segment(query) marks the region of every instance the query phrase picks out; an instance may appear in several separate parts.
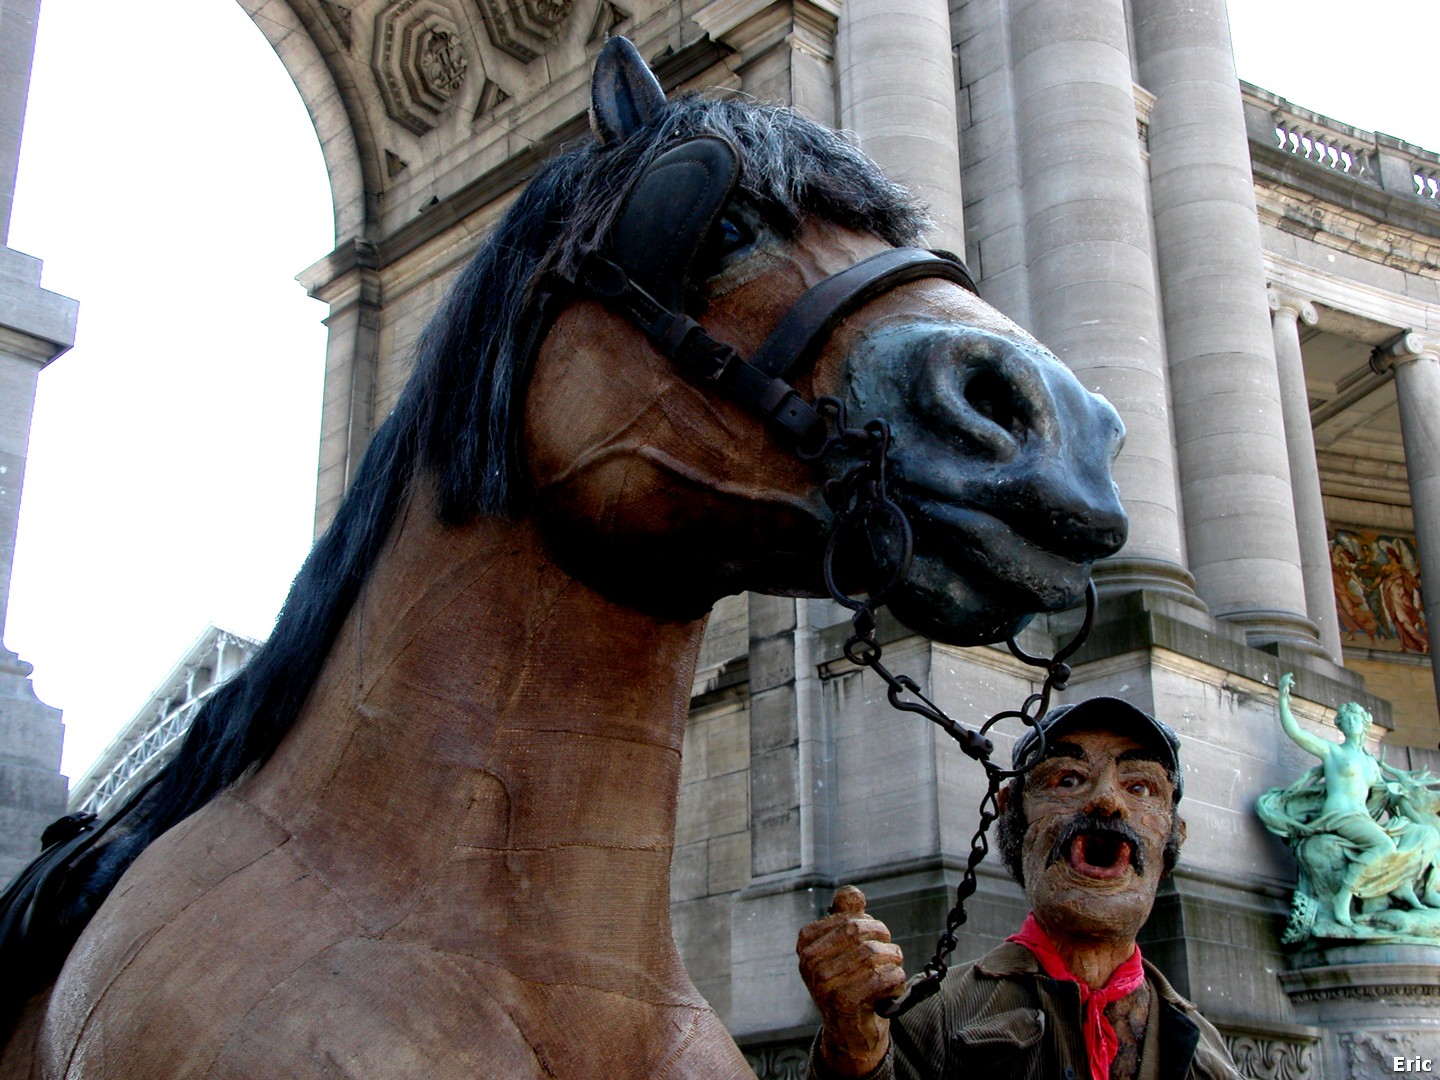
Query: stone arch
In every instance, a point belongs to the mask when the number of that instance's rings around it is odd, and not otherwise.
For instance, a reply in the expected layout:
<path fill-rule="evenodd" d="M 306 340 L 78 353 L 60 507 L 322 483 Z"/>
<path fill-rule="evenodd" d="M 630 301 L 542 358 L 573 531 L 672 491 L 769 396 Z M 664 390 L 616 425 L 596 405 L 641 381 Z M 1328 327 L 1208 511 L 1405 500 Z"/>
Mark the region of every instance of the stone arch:
<path fill-rule="evenodd" d="M 366 238 L 369 219 L 369 193 L 380 191 L 380 157 L 366 125 L 354 123 L 354 117 L 364 113 L 358 102 L 360 92 L 344 66 L 327 64 L 323 53 L 343 46 L 341 29 L 347 22 L 327 22 L 312 10 L 309 27 L 286 0 L 238 0 L 269 41 L 293 79 L 315 127 L 331 182 L 336 246 L 348 239 Z M 306 5 L 302 7 L 337 7 L 333 5 Z"/>

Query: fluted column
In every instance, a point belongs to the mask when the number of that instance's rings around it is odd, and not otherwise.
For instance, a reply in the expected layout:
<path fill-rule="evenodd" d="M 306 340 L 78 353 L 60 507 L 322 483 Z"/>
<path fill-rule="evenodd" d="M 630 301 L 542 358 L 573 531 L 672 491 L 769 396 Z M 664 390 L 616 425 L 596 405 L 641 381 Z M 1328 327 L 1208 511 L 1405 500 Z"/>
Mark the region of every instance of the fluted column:
<path fill-rule="evenodd" d="M 1149 129 L 1151 191 L 1189 562 L 1200 594 L 1215 614 L 1242 625 L 1253 645 L 1281 641 L 1320 652 L 1317 630 L 1308 618 L 1290 476 L 1247 139 L 1224 0 L 1132 0 L 1140 83 L 1156 96 Z"/>
<path fill-rule="evenodd" d="M 1159 321 L 1143 158 L 1137 137 L 1135 99 L 1123 0 L 1014 0 L 1009 9 L 1027 259 L 1034 332 L 1092 389 L 1104 394 L 1119 410 L 1129 434 L 1114 471 L 1131 522 L 1129 541 L 1118 557 L 1095 567 L 1101 590 L 1142 587 L 1168 592 L 1194 603 L 1193 582 L 1184 567 L 1169 398 Z"/>
<path fill-rule="evenodd" d="M 1407 333 L 1376 354 L 1374 363 L 1393 365 L 1421 572 L 1424 604 L 1429 623 L 1433 657 L 1440 589 L 1436 584 L 1440 579 L 1440 334 Z M 1440 700 L 1440 664 L 1432 663 L 1432 673 Z"/>
<path fill-rule="evenodd" d="M 1329 546 L 1304 373 L 1298 323 L 1314 326 L 1319 319 L 1313 304 L 1293 293 L 1273 286 L 1267 291 L 1272 317 L 1272 329 L 1291 478 L 1291 490 L 1298 535 L 1307 614 L 1319 630 L 1321 644 L 1333 660 L 1342 663 L 1342 651 L 1330 561 Z"/>
<path fill-rule="evenodd" d="M 882 166 L 890 177 L 914 190 L 927 204 L 936 224 L 929 241 L 962 254 L 965 250 L 957 116 L 948 4 L 943 0 L 846 0 L 840 14 L 837 48 L 841 127 L 856 132 L 863 149 Z"/>

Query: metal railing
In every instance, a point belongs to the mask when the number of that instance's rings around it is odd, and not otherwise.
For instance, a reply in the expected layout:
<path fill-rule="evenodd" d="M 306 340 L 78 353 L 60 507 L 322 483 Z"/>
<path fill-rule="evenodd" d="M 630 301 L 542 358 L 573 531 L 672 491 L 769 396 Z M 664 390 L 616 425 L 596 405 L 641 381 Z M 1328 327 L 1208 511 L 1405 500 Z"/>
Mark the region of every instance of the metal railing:
<path fill-rule="evenodd" d="M 112 767 L 100 778 L 93 791 L 86 796 L 77 809 L 103 815 L 109 804 L 136 777 L 153 763 L 157 768 L 188 730 L 199 708 L 215 688 L 211 687 L 199 696 L 189 699 L 178 707 L 156 718 L 155 722 L 144 730 L 136 741 Z"/>

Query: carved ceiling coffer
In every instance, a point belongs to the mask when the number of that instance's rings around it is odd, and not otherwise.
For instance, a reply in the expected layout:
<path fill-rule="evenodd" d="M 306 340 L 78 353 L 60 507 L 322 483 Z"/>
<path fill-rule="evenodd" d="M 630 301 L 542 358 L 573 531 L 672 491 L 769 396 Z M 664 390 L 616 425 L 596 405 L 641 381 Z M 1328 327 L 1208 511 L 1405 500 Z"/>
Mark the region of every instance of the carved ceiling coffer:
<path fill-rule="evenodd" d="M 554 37 L 573 10 L 573 0 L 478 0 L 480 11 L 491 40 L 496 47 L 516 58 L 527 63 L 539 56 Z"/>
<path fill-rule="evenodd" d="M 390 117 L 419 135 L 436 127 L 442 115 L 451 107 L 466 78 L 471 62 L 454 11 L 442 0 L 401 0 L 386 7 L 377 18 L 373 66 Z"/>

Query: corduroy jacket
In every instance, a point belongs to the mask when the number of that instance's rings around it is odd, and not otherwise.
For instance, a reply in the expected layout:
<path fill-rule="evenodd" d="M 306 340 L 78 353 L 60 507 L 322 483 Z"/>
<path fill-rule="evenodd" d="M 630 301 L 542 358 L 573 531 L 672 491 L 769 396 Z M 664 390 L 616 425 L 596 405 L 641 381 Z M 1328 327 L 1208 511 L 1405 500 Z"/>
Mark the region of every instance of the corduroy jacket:
<path fill-rule="evenodd" d="M 888 1057 L 863 1080 L 1090 1080 L 1081 1026 L 1081 1010 L 1077 985 L 1045 976 L 1033 954 L 1021 944 L 1005 942 L 978 961 L 952 969 L 938 993 L 892 1023 Z M 1152 995 L 1152 1011 L 1141 1062 L 1141 1080 L 1241 1080 L 1216 1029 L 1146 961 L 1146 981 Z M 811 1049 L 809 1080 L 836 1080 L 819 1059 L 819 1035 Z"/>

